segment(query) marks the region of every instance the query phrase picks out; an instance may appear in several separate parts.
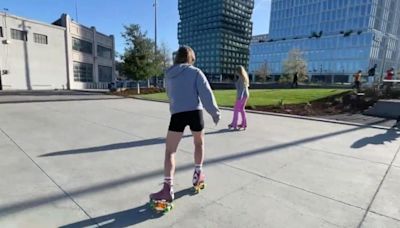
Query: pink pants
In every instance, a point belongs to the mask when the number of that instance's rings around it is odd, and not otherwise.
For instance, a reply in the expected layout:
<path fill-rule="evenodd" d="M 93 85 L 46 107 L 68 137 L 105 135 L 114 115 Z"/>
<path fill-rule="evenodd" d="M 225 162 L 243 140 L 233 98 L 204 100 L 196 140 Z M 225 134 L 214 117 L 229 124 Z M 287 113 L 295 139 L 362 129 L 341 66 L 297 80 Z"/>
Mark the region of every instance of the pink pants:
<path fill-rule="evenodd" d="M 245 106 L 247 102 L 248 97 L 243 97 L 242 99 L 236 100 L 235 107 L 234 105 L 234 110 L 233 119 L 230 125 L 234 128 L 238 127 L 237 126 L 238 119 L 238 115 L 240 112 L 242 120 L 242 124 L 240 124 L 244 127 L 247 127 L 247 123 L 245 110 Z"/>

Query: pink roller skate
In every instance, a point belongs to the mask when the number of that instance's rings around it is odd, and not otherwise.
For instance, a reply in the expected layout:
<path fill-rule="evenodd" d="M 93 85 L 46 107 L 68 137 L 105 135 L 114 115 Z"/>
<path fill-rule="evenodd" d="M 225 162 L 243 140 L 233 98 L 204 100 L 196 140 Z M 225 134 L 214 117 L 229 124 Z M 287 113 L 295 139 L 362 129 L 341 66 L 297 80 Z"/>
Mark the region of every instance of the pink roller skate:
<path fill-rule="evenodd" d="M 237 130 L 238 129 L 236 125 L 230 124 L 228 126 L 229 131 L 230 129 Z"/>
<path fill-rule="evenodd" d="M 205 176 L 203 172 L 199 171 L 194 171 L 193 177 L 193 181 L 194 191 L 196 194 L 198 193 L 205 188 Z"/>
<path fill-rule="evenodd" d="M 247 126 L 247 124 L 242 124 L 238 125 L 238 127 L 239 131 L 241 129 L 246 130 Z"/>
<path fill-rule="evenodd" d="M 164 183 L 163 187 L 159 192 L 150 194 L 150 207 L 156 211 L 157 213 L 161 212 L 164 213 L 168 212 L 173 209 L 173 205 L 172 203 L 174 199 L 174 194 L 172 188 L 168 183 Z"/>

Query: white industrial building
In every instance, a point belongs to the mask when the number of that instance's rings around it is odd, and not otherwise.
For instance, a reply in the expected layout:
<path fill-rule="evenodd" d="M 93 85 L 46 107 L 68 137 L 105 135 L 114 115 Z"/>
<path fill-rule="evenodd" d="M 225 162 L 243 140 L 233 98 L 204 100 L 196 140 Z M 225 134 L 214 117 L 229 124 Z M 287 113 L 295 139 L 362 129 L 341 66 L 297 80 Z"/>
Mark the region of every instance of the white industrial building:
<path fill-rule="evenodd" d="M 115 71 L 114 50 L 115 48 L 114 37 L 97 32 L 95 27 L 88 28 L 73 21 L 68 15 L 64 14 L 58 20 L 51 24 L 48 24 L 4 13 L 0 13 L 0 89 L 7 90 L 38 90 L 61 89 L 106 89 L 109 82 L 115 81 Z"/>

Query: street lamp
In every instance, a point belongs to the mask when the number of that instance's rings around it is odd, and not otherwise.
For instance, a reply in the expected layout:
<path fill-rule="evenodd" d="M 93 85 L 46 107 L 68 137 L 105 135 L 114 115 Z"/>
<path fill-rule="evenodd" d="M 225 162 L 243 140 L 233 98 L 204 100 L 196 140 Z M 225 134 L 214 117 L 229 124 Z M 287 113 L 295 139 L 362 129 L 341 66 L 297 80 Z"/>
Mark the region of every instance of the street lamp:
<path fill-rule="evenodd" d="M 383 60 L 381 68 L 381 73 L 379 83 L 380 84 L 382 83 L 383 79 L 384 70 L 386 62 L 387 50 L 388 50 L 389 42 L 390 41 L 389 38 L 388 33 L 384 33 L 382 39 L 382 43 L 383 41 L 383 39 L 386 35 L 387 39 L 387 42 L 385 44 Z"/>
<path fill-rule="evenodd" d="M 5 33 L 4 33 L 6 40 L 5 38 L 4 44 L 8 44 L 9 43 L 7 31 L 7 12 L 9 11 L 8 8 L 3 8 L 5 16 L 4 22 L 5 24 Z M 3 90 L 2 81 L 2 77 L 3 71 L 6 72 L 7 72 L 5 69 L 4 71 L 0 65 L 0 90 Z M 3 67 L 5 67 L 4 65 Z M 5 72 L 4 74 L 6 74 Z"/>
<path fill-rule="evenodd" d="M 154 18 L 155 34 L 155 53 L 157 50 L 157 0 L 154 0 L 154 5 L 153 3 L 154 9 Z"/>
<path fill-rule="evenodd" d="M 157 0 L 154 0 L 153 7 L 154 5 L 154 28 L 155 33 L 154 35 L 155 39 L 154 54 L 154 59 L 156 63 L 157 59 Z M 157 88 L 157 75 L 155 75 L 155 85 Z"/>

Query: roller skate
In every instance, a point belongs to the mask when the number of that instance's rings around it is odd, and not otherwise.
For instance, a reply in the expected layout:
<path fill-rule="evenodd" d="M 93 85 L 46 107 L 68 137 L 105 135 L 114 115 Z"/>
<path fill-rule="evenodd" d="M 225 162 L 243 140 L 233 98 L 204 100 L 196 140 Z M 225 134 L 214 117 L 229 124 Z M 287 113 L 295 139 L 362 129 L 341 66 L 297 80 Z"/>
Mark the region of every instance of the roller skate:
<path fill-rule="evenodd" d="M 199 171 L 194 171 L 193 178 L 193 185 L 194 193 L 196 194 L 198 193 L 205 188 L 205 176 L 203 172 Z"/>
<path fill-rule="evenodd" d="M 237 126 L 232 125 L 234 124 L 229 124 L 228 127 L 229 131 L 230 129 L 237 130 L 238 129 Z"/>
<path fill-rule="evenodd" d="M 174 198 L 174 194 L 172 188 L 168 183 L 164 183 L 163 187 L 159 192 L 150 194 L 150 207 L 156 211 L 158 213 L 166 213 L 172 210 L 174 206 L 172 202 L 173 202 Z"/>
<path fill-rule="evenodd" d="M 239 131 L 241 129 L 246 130 L 247 126 L 247 124 L 240 124 L 239 126 L 238 124 Z"/>

